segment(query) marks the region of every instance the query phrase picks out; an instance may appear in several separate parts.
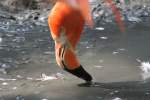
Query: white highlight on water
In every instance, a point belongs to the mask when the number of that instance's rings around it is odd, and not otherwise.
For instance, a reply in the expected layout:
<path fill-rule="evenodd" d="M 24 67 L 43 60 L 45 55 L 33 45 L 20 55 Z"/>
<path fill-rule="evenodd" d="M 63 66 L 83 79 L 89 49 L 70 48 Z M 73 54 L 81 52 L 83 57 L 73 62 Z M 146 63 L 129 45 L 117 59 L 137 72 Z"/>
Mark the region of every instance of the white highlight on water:
<path fill-rule="evenodd" d="M 16 81 L 18 79 L 10 79 L 4 78 L 0 78 L 0 81 Z"/>
<path fill-rule="evenodd" d="M 102 68 L 105 66 L 96 65 L 93 67 L 101 69 Z"/>
<path fill-rule="evenodd" d="M 47 99 L 40 99 L 43 100 L 49 100 Z"/>
<path fill-rule="evenodd" d="M 11 88 L 14 90 L 15 90 L 18 88 L 16 87 Z"/>
<path fill-rule="evenodd" d="M 3 83 L 1 84 L 5 86 L 9 84 L 7 82 L 3 82 Z"/>
<path fill-rule="evenodd" d="M 113 99 L 111 100 L 123 100 L 121 98 L 117 97 Z"/>
<path fill-rule="evenodd" d="M 115 55 L 120 53 L 123 52 L 128 51 L 124 48 L 118 48 L 117 50 L 113 51 L 113 53 L 111 54 Z"/>
<path fill-rule="evenodd" d="M 101 39 L 106 40 L 109 38 L 107 37 L 100 37 Z"/>
<path fill-rule="evenodd" d="M 115 51 L 111 54 L 115 55 L 119 53 L 120 52 Z"/>
<path fill-rule="evenodd" d="M 101 27 L 97 27 L 94 29 L 102 31 L 106 28 Z"/>
<path fill-rule="evenodd" d="M 2 42 L 2 38 L 0 36 L 0 44 Z"/>

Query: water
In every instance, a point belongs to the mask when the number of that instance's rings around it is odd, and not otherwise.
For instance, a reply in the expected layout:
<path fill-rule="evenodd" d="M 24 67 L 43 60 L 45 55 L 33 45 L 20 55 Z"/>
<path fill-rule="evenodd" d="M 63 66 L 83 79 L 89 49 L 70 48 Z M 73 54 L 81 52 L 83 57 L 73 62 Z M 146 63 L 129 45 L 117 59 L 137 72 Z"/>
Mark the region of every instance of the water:
<path fill-rule="evenodd" d="M 2 69 L 6 69 L 18 67 L 21 64 L 26 64 L 30 62 L 31 61 L 31 57 L 30 56 L 35 49 L 35 52 L 40 52 L 41 54 L 48 51 L 53 50 L 53 42 L 49 42 L 53 40 L 50 37 L 49 30 L 46 23 L 45 22 L 45 26 L 40 24 L 37 25 L 28 19 L 28 21 L 24 22 L 21 19 L 17 21 L 14 21 L 10 19 L 4 18 L 0 18 L 0 68 Z M 54 50 L 53 52 L 46 55 L 53 55 Z M 41 19 L 39 19 L 39 21 L 44 18 L 41 17 Z"/>
<path fill-rule="evenodd" d="M 136 19 L 129 16 L 130 20 L 125 20 L 126 24 L 126 33 L 121 33 L 115 23 L 109 23 L 113 21 L 111 14 L 113 13 L 100 12 L 99 14 L 105 13 L 103 19 L 104 21 L 97 19 L 96 27 L 92 29 L 85 28 L 80 42 L 77 49 L 77 53 L 81 63 L 94 77 L 95 81 L 107 83 L 104 88 L 79 88 L 74 86 L 82 80 L 79 80 L 67 73 L 62 71 L 56 64 L 55 60 L 54 51 L 54 43 L 50 35 L 47 23 L 46 14 L 43 18 L 38 12 L 32 11 L 25 12 L 25 14 L 15 15 L 15 18 L 11 18 L 10 16 L 3 13 L 3 17 L 0 17 L 0 99 L 9 100 L 38 100 L 46 98 L 57 100 L 78 100 L 82 99 L 89 100 L 149 100 L 150 96 L 149 80 L 150 74 L 149 76 L 150 49 L 149 45 L 150 41 L 150 33 L 149 35 L 150 28 L 149 24 L 150 18 L 148 17 L 140 18 L 140 22 Z M 109 10 L 107 7 L 105 10 Z"/>

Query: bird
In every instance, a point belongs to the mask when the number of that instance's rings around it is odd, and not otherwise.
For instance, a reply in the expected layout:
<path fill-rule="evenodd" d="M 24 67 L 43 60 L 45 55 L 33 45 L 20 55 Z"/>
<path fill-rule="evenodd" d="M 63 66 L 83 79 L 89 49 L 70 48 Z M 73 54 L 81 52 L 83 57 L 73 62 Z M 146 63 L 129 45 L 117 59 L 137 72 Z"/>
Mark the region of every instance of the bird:
<path fill-rule="evenodd" d="M 79 41 L 85 24 L 87 24 L 91 29 L 93 26 L 93 22 L 92 17 L 90 11 L 90 6 L 88 0 L 57 0 L 50 13 L 48 17 L 48 25 L 50 29 L 50 32 L 55 44 L 55 55 L 57 64 L 64 70 L 77 77 L 84 80 L 87 83 L 91 84 L 93 79 L 93 78 L 83 67 L 80 63 L 75 52 L 76 51 L 76 47 Z"/>
<path fill-rule="evenodd" d="M 48 17 L 48 25 L 50 29 L 50 32 L 55 44 L 55 53 L 56 61 L 58 65 L 59 66 L 66 71 L 74 75 L 79 78 L 83 79 L 87 84 L 93 84 L 93 78 L 83 67 L 80 63 L 78 58 L 75 52 L 76 51 L 76 47 L 79 41 L 85 24 L 86 24 L 91 28 L 93 28 L 94 25 L 91 13 L 90 5 L 88 1 L 89 0 L 56 0 L 56 2 L 51 11 Z M 108 3 L 113 12 L 115 16 L 115 19 L 122 32 L 126 31 L 125 30 L 124 24 L 122 20 L 121 19 L 121 12 L 117 8 L 113 2 L 113 0 L 105 0 L 106 3 Z"/>

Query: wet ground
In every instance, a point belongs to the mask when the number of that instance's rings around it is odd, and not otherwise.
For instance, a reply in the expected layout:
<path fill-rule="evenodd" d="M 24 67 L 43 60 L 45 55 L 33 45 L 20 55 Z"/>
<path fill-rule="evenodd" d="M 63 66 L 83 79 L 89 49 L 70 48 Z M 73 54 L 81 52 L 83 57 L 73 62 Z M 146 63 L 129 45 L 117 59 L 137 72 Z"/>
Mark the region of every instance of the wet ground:
<path fill-rule="evenodd" d="M 101 87 L 78 87 L 77 84 L 83 82 L 83 81 L 61 70 L 56 64 L 54 54 L 54 44 L 50 36 L 49 30 L 47 26 L 39 25 L 32 23 L 28 21 L 23 23 L 18 23 L 11 19 L 0 18 L 0 99 L 3 100 L 84 100 L 82 99 L 89 100 L 150 100 L 150 87 L 149 83 L 150 71 L 150 63 L 149 65 L 150 57 L 150 45 L 149 47 L 150 39 L 150 32 L 149 18 L 147 18 L 142 22 L 136 23 L 126 22 L 126 33 L 121 33 L 115 24 L 109 23 L 100 24 L 92 30 L 85 28 L 80 42 L 77 49 L 77 53 L 84 68 L 88 70 L 93 76 L 95 81 L 99 82 L 104 83 Z"/>

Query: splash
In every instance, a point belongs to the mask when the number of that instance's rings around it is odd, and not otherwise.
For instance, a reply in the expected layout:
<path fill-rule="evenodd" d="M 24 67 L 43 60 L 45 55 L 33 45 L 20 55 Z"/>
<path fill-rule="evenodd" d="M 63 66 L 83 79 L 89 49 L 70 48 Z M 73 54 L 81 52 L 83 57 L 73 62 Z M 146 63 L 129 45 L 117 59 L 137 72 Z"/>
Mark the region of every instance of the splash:
<path fill-rule="evenodd" d="M 144 73 L 149 73 L 150 71 L 150 63 L 148 62 L 142 62 L 141 65 L 141 67 L 140 67 Z"/>
<path fill-rule="evenodd" d="M 141 62 L 140 60 L 136 60 L 141 63 L 141 66 L 139 66 L 143 73 L 142 74 L 142 78 L 145 80 L 150 78 L 150 62 L 146 61 L 148 62 Z"/>
<path fill-rule="evenodd" d="M 59 73 L 49 76 L 44 73 L 42 73 L 41 78 L 37 78 L 36 80 L 41 81 L 47 81 L 60 79 L 64 79 L 64 75 L 60 73 Z M 31 80 L 33 80 L 32 78 Z"/>

